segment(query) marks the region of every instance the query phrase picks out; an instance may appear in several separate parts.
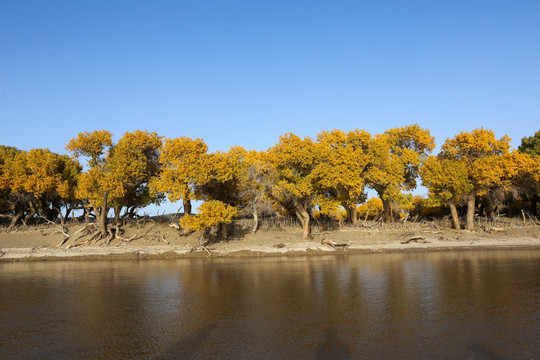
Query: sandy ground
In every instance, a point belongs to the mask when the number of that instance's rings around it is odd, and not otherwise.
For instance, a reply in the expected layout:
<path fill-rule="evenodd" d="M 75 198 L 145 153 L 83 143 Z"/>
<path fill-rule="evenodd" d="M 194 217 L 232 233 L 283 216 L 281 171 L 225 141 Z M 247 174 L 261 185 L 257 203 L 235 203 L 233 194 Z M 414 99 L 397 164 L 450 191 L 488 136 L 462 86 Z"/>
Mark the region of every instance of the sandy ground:
<path fill-rule="evenodd" d="M 114 238 L 109 245 L 104 240 L 88 242 L 88 236 L 79 238 L 80 234 L 75 234 L 83 225 L 72 224 L 68 228 L 69 239 L 60 246 L 64 237 L 55 226 L 42 225 L 38 227 L 7 232 L 7 229 L 0 229 L 0 261 L 17 261 L 79 259 L 137 259 L 224 256 L 283 256 L 384 252 L 463 250 L 494 248 L 523 248 L 540 249 L 540 226 L 536 225 L 489 228 L 472 232 L 463 230 L 439 229 L 429 225 L 412 224 L 408 227 L 398 227 L 394 226 L 366 228 L 348 228 L 334 229 L 322 236 L 315 229 L 313 241 L 301 241 L 301 228 L 262 228 L 256 233 L 252 233 L 249 228 L 235 227 L 229 239 L 210 243 L 205 250 L 200 246 L 201 232 L 195 233 L 187 237 L 182 237 L 179 230 L 169 227 L 166 223 L 148 222 L 144 224 L 132 224 L 125 227 L 124 240 L 137 236 L 129 242 Z M 321 243 L 321 239 L 348 246 L 336 247 Z"/>

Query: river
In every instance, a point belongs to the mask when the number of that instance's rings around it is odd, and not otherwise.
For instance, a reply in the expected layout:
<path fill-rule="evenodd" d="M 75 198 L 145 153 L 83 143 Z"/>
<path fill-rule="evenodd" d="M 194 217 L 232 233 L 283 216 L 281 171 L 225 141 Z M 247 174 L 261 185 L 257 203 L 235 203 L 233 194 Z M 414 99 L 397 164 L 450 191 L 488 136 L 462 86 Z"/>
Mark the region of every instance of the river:
<path fill-rule="evenodd" d="M 298 257 L 233 258 L 135 261 L 85 261 L 0 263 L 0 359 L 490 359 L 540 359 L 540 250 L 495 250 L 447 252 Z"/>

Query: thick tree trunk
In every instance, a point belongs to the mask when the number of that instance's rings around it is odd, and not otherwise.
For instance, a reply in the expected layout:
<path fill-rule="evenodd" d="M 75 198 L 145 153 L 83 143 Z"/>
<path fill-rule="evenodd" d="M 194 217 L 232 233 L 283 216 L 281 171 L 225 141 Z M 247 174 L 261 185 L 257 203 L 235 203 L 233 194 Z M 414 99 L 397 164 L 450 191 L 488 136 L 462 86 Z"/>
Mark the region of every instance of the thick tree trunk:
<path fill-rule="evenodd" d="M 393 207 L 394 203 L 391 199 L 383 199 L 383 221 L 386 222 L 392 222 L 395 220 L 395 216 L 394 211 L 395 213 L 394 205 Z"/>
<path fill-rule="evenodd" d="M 311 231 L 310 216 L 308 211 L 301 205 L 299 201 L 295 200 L 294 202 L 295 208 L 295 212 L 298 218 L 301 223 L 303 229 L 302 238 L 304 240 L 312 240 Z"/>
<path fill-rule="evenodd" d="M 485 214 L 490 220 L 494 220 L 495 218 L 495 206 L 493 201 L 489 195 L 488 195 L 484 197 L 485 206 L 484 207 Z"/>
<path fill-rule="evenodd" d="M 356 226 L 357 224 L 357 210 L 355 205 L 351 205 L 353 206 L 349 206 L 345 207 L 347 214 L 348 220 L 352 226 Z"/>
<path fill-rule="evenodd" d="M 120 215 L 122 207 L 123 206 L 115 206 L 114 209 L 114 223 L 115 225 L 119 225 L 120 219 Z"/>
<path fill-rule="evenodd" d="M 188 200 L 184 199 L 183 202 L 184 212 L 184 216 L 189 215 L 191 215 L 192 209 L 192 205 L 190 200 Z M 183 236 L 188 236 L 192 233 L 191 229 L 188 228 L 184 228 L 183 231 Z"/>
<path fill-rule="evenodd" d="M 460 229 L 461 227 L 459 218 L 456 206 L 455 205 L 455 204 L 450 202 L 449 205 L 448 203 L 450 209 L 453 225 L 454 229 Z"/>
<path fill-rule="evenodd" d="M 183 200 L 184 214 L 185 215 L 191 215 L 192 211 L 192 207 L 191 200 Z"/>
<path fill-rule="evenodd" d="M 219 235 L 221 240 L 227 240 L 228 238 L 228 224 L 224 223 L 221 223 L 219 227 Z"/>
<path fill-rule="evenodd" d="M 466 225 L 466 229 L 472 231 L 474 230 L 474 224 L 475 204 L 475 197 L 474 195 L 470 195 L 467 199 L 467 206 Z"/>

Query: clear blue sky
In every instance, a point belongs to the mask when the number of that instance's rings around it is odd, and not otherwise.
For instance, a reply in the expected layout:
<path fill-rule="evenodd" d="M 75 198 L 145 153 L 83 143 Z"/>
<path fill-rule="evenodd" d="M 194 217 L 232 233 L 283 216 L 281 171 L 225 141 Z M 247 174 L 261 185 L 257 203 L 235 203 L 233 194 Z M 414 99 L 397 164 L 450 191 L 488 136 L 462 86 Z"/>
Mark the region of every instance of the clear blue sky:
<path fill-rule="evenodd" d="M 393 127 L 416 123 L 431 130 L 440 146 L 447 137 L 482 126 L 494 130 L 497 136 L 508 134 L 517 148 L 521 138 L 540 130 L 540 0 L 396 1 L 226 1 L 96 1 L 38 1 L 14 0 L 0 2 L 0 143 L 26 149 L 41 147 L 64 153 L 64 145 L 79 132 L 106 128 L 119 137 L 126 131 L 145 129 L 170 137 L 188 136 L 204 138 L 211 150 L 225 150 L 234 145 L 263 150 L 273 145 L 281 134 L 291 131 L 299 135 L 314 136 L 322 130 L 359 128 L 378 133 Z"/>

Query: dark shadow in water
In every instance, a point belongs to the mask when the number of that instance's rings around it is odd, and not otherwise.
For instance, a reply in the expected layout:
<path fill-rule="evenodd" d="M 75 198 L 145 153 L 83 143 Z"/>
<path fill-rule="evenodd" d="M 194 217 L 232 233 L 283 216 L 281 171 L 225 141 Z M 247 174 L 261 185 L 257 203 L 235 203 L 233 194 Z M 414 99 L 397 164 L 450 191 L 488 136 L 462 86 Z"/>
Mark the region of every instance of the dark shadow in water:
<path fill-rule="evenodd" d="M 473 353 L 474 355 L 473 359 L 478 360 L 503 360 L 502 358 L 497 355 L 492 351 L 488 349 L 484 346 L 480 344 L 476 343 L 471 343 L 468 348 L 469 352 Z"/>
<path fill-rule="evenodd" d="M 189 336 L 181 340 L 176 343 L 171 347 L 162 355 L 157 358 L 161 360 L 170 359 L 188 359 L 192 357 L 200 348 L 206 341 L 210 333 L 216 326 L 215 324 L 211 324 L 203 327 L 196 332 Z"/>
<path fill-rule="evenodd" d="M 346 360 L 351 358 L 349 347 L 344 343 L 339 340 L 337 336 L 337 332 L 334 328 L 330 328 L 325 330 L 325 338 L 323 342 L 318 345 L 315 354 L 315 359 L 320 360 L 326 359 L 339 360 Z"/>

